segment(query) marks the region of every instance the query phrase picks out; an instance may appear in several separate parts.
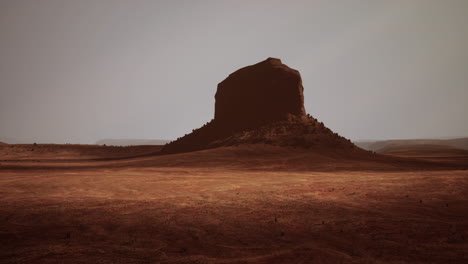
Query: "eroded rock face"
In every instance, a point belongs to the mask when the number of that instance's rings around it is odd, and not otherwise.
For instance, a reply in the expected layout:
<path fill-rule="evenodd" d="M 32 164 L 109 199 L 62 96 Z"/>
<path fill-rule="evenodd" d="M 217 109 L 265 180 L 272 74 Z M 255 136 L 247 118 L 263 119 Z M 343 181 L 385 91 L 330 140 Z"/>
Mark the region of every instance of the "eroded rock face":
<path fill-rule="evenodd" d="M 275 121 L 283 120 L 287 119 L 288 115 L 301 116 L 305 116 L 302 81 L 299 72 L 283 64 L 279 59 L 273 58 L 269 58 L 264 61 L 238 70 L 230 75 L 223 81 L 219 83 L 215 97 L 216 101 L 215 106 L 215 122 L 229 128 L 233 131 L 239 131 L 254 128 Z"/>
<path fill-rule="evenodd" d="M 302 82 L 299 72 L 281 63 L 279 59 L 269 58 L 264 61 L 238 70 L 230 75 L 218 85 L 215 108 L 215 118 L 201 127 L 182 137 L 164 146 L 160 153 L 165 154 L 178 153 L 227 146 L 246 144 L 264 144 L 320 149 L 332 148 L 337 149 L 353 149 L 354 145 L 348 140 L 334 133 L 314 118 L 305 114 Z"/>

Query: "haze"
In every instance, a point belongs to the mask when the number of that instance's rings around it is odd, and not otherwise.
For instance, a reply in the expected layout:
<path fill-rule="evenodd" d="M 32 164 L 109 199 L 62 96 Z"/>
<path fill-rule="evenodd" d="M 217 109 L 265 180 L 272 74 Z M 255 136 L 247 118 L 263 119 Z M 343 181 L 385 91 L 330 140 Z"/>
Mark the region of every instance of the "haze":
<path fill-rule="evenodd" d="M 22 141 L 48 143 L 92 143 L 105 138 L 174 139 L 202 125 L 214 116 L 214 96 L 217 84 L 237 69 L 271 57 L 280 58 L 287 65 L 300 71 L 303 79 L 306 110 L 333 130 L 350 139 L 379 139 L 453 137 L 468 136 L 468 1 L 413 0 L 375 1 L 158 1 L 83 0 L 77 1 L 45 0 L 40 1 L 2 0 L 0 6 L 0 141 L 14 139 Z"/>

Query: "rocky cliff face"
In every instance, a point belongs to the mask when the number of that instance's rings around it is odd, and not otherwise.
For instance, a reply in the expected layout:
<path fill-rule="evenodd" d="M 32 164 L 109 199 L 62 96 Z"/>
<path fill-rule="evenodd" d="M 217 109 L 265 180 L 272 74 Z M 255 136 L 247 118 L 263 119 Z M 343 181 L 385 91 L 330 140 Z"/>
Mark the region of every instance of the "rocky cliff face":
<path fill-rule="evenodd" d="M 276 145 L 323 149 L 329 147 L 337 149 L 349 148 L 356 148 L 350 141 L 336 134 L 305 112 L 302 82 L 299 72 L 286 66 L 279 59 L 269 58 L 264 61 L 238 70 L 230 75 L 219 84 L 215 97 L 215 118 L 198 129 L 195 129 L 190 133 L 168 144 L 162 149 L 161 153 L 165 154 L 185 152 L 232 145 L 249 144 L 255 144 L 259 143 Z"/>
<path fill-rule="evenodd" d="M 286 120 L 288 115 L 301 116 L 305 116 L 303 92 L 302 81 L 299 72 L 286 66 L 279 59 L 269 58 L 264 61 L 238 70 L 230 75 L 223 81 L 219 83 L 215 97 L 216 101 L 215 106 L 215 122 L 219 123 L 229 128 L 233 131 L 241 131 L 247 129 L 251 129 L 275 121 Z"/>

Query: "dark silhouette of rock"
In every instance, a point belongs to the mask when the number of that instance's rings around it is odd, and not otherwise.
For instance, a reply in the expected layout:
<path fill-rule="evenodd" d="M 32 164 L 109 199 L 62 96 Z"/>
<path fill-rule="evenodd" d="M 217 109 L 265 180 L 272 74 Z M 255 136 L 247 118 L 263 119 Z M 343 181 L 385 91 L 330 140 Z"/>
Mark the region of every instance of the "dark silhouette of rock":
<path fill-rule="evenodd" d="M 299 72 L 283 64 L 279 59 L 273 58 L 269 58 L 264 61 L 238 70 L 230 75 L 223 81 L 219 83 L 215 97 L 216 101 L 215 106 L 215 121 L 229 128 L 233 131 L 241 131 L 247 129 L 251 129 L 275 121 L 286 120 L 288 115 L 305 116 L 303 92 L 302 81 Z"/>
<path fill-rule="evenodd" d="M 191 133 L 165 145 L 160 153 L 165 154 L 185 152 L 225 146 L 245 144 L 269 144 L 283 146 L 299 147 L 321 149 L 325 148 L 348 149 L 357 149 L 350 141 L 333 132 L 315 119 L 305 113 L 302 82 L 299 72 L 281 63 L 279 59 L 269 58 L 264 61 L 241 69 L 231 74 L 219 84 L 215 97 L 216 101 L 215 108 L 215 118 L 198 129 L 194 129 Z"/>

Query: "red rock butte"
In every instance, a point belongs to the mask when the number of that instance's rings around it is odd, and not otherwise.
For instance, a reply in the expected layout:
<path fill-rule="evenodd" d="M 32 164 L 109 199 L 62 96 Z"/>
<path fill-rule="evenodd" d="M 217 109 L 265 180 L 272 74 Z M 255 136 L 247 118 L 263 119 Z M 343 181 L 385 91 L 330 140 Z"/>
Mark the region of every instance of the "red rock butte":
<path fill-rule="evenodd" d="M 306 114 L 304 107 L 303 87 L 300 73 L 282 63 L 280 59 L 269 58 L 261 62 L 240 69 L 231 74 L 218 85 L 215 97 L 215 115 L 214 119 L 188 134 L 166 145 L 160 153 L 165 154 L 185 152 L 225 146 L 247 144 L 268 144 L 284 146 L 295 146 L 320 149 L 327 147 L 332 147 L 336 149 L 352 149 L 356 148 L 350 141 L 334 133 L 314 118 Z"/>
<path fill-rule="evenodd" d="M 254 128 L 275 121 L 284 120 L 290 115 L 301 116 L 305 116 L 304 102 L 302 82 L 300 74 L 297 70 L 292 69 L 282 63 L 280 59 L 273 58 L 269 58 L 264 61 L 238 70 L 231 74 L 223 81 L 219 83 L 215 97 L 216 101 L 215 106 L 215 116 L 214 120 L 234 131 L 239 131 Z"/>

